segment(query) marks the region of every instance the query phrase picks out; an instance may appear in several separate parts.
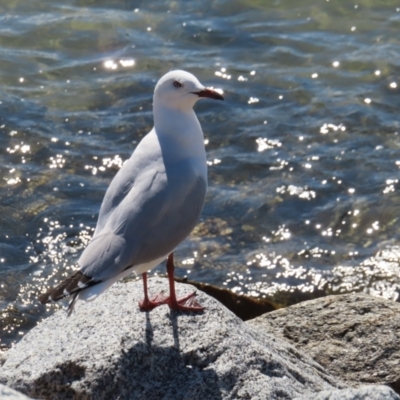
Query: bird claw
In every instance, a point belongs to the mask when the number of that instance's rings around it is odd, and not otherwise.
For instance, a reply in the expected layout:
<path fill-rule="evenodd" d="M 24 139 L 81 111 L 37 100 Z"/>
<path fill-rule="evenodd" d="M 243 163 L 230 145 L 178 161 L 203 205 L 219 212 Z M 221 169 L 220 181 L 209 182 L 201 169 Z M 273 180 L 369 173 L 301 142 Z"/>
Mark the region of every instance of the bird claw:
<path fill-rule="evenodd" d="M 141 311 L 150 311 L 155 308 L 161 305 L 165 304 L 169 301 L 169 297 L 165 296 L 163 292 L 161 292 L 155 296 L 151 299 L 146 298 L 141 301 L 139 301 L 139 307 Z"/>
<path fill-rule="evenodd" d="M 204 307 L 199 304 L 196 299 L 197 292 L 193 292 L 193 293 L 175 300 L 170 298 L 168 299 L 167 303 L 172 310 L 194 311 L 195 311 L 199 312 L 204 310 Z"/>

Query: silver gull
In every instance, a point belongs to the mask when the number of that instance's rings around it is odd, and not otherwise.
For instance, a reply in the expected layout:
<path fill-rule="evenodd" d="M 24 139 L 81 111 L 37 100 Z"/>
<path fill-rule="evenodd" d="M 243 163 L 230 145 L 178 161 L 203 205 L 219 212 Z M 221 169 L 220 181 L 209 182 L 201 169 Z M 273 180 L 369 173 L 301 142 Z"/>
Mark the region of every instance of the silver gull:
<path fill-rule="evenodd" d="M 143 275 L 144 299 L 139 304 L 141 310 L 150 310 L 159 305 L 168 304 L 170 309 L 200 311 L 204 308 L 195 300 L 196 292 L 177 299 L 175 292 L 174 278 L 173 249 L 189 235 L 197 222 L 203 207 L 207 188 L 207 166 L 203 132 L 192 107 L 198 100 L 204 98 L 224 100 L 218 91 L 204 87 L 194 75 L 177 69 L 166 74 L 157 82 L 153 99 L 154 127 L 140 142 L 130 158 L 117 173 L 107 190 L 101 206 L 97 224 L 93 238 L 83 252 L 78 261 L 80 269 L 62 282 L 39 297 L 41 304 L 56 301 L 68 296 L 73 296 L 67 311 L 69 316 L 73 310 L 76 300 L 92 301 L 118 280 L 133 272 Z M 169 297 L 162 293 L 150 299 L 147 289 L 147 272 L 166 259 L 170 290 Z"/>

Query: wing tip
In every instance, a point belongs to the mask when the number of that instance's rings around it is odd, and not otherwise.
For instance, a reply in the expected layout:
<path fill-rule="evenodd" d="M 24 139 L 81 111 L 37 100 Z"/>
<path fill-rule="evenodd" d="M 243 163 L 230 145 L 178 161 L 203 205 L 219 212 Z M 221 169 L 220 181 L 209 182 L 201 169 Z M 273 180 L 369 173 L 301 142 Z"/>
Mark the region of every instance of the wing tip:
<path fill-rule="evenodd" d="M 46 292 L 38 296 L 38 299 L 41 304 L 45 304 L 58 301 L 66 297 L 74 296 L 71 303 L 76 301 L 76 297 L 80 291 L 81 291 L 100 282 L 93 281 L 91 277 L 87 276 L 80 271 L 78 271 L 73 274 L 67 278 L 58 285 L 50 289 Z"/>

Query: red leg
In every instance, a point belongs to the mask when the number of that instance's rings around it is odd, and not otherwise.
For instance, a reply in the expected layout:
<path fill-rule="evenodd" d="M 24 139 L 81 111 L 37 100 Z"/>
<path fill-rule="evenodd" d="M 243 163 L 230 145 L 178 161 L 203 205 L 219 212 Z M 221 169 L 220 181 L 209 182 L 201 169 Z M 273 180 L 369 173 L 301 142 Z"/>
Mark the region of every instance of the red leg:
<path fill-rule="evenodd" d="M 168 256 L 167 265 L 166 267 L 168 275 L 170 291 L 170 295 L 166 302 L 172 310 L 197 311 L 202 311 L 205 309 L 197 302 L 196 298 L 196 291 L 186 296 L 182 297 L 178 299 L 176 297 L 174 276 L 174 272 L 173 253 Z"/>
<path fill-rule="evenodd" d="M 139 302 L 139 307 L 141 311 L 150 311 L 154 308 L 160 305 L 164 304 L 168 301 L 168 297 L 165 296 L 161 293 L 160 293 L 150 300 L 148 295 L 147 282 L 147 274 L 146 272 L 142 274 L 143 278 L 144 299 L 143 300 Z"/>

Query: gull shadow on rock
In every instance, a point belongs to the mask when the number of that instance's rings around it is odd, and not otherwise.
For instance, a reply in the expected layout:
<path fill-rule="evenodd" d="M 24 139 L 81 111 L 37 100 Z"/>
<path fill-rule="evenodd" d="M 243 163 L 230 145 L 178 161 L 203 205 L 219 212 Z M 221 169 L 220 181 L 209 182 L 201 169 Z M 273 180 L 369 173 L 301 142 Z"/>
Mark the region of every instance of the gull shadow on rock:
<path fill-rule="evenodd" d="M 156 400 L 160 399 L 185 400 L 222 399 L 218 382 L 218 377 L 214 369 L 202 369 L 185 363 L 185 359 L 176 348 L 154 346 L 149 349 L 146 343 L 138 343 L 122 355 L 117 368 L 114 387 L 111 391 L 109 385 L 104 385 L 103 389 L 109 390 L 109 396 L 119 392 L 119 399 L 137 399 Z M 97 390 L 98 395 L 103 390 Z"/>
<path fill-rule="evenodd" d="M 216 400 L 222 399 L 220 391 L 218 375 L 213 368 L 206 368 L 206 365 L 200 365 L 196 362 L 195 355 L 181 353 L 178 322 L 179 316 L 190 313 L 179 311 L 171 311 L 166 317 L 170 319 L 171 324 L 163 327 L 167 330 L 162 333 L 160 326 L 153 328 L 150 312 L 146 312 L 145 319 L 143 340 L 138 342 L 131 342 L 129 338 L 121 341 L 121 352 L 115 364 L 98 379 L 91 384 L 90 395 L 86 399 L 100 398 L 118 398 L 122 400 L 140 399 L 147 400 L 201 400 L 205 399 Z M 163 336 L 167 338 L 169 345 L 163 346 L 155 343 L 164 341 Z M 172 333 L 173 345 L 168 339 Z"/>
<path fill-rule="evenodd" d="M 180 353 L 179 331 L 178 328 L 178 316 L 176 311 L 171 310 L 169 314 L 169 318 L 171 322 L 173 338 L 174 340 L 174 346 L 178 351 Z"/>
<path fill-rule="evenodd" d="M 168 316 L 171 322 L 173 339 L 174 339 L 174 346 L 180 353 L 179 329 L 178 324 L 178 317 L 184 315 L 191 315 L 192 313 L 193 312 L 182 311 L 178 311 L 170 310 L 170 312 Z M 202 310 L 201 312 L 197 312 L 196 314 L 202 314 L 203 312 Z"/>
<path fill-rule="evenodd" d="M 149 348 L 151 348 L 154 336 L 153 330 L 150 319 L 150 315 L 149 312 L 146 312 L 146 324 L 145 333 L 146 343 Z"/>
<path fill-rule="evenodd" d="M 111 395 L 119 394 L 119 398 L 123 400 L 133 399 L 154 400 L 162 399 L 169 400 L 201 400 L 205 399 L 216 400 L 222 399 L 220 392 L 218 376 L 214 369 L 197 365 L 194 359 L 188 354 L 181 353 L 179 336 L 178 319 L 181 312 L 171 311 L 170 315 L 174 345 L 170 346 L 165 346 L 154 345 L 154 335 L 149 313 L 146 314 L 145 342 L 138 342 L 127 350 L 123 351 L 115 368 L 114 382 L 110 386 L 110 382 L 98 383 L 97 394 L 107 391 Z"/>

